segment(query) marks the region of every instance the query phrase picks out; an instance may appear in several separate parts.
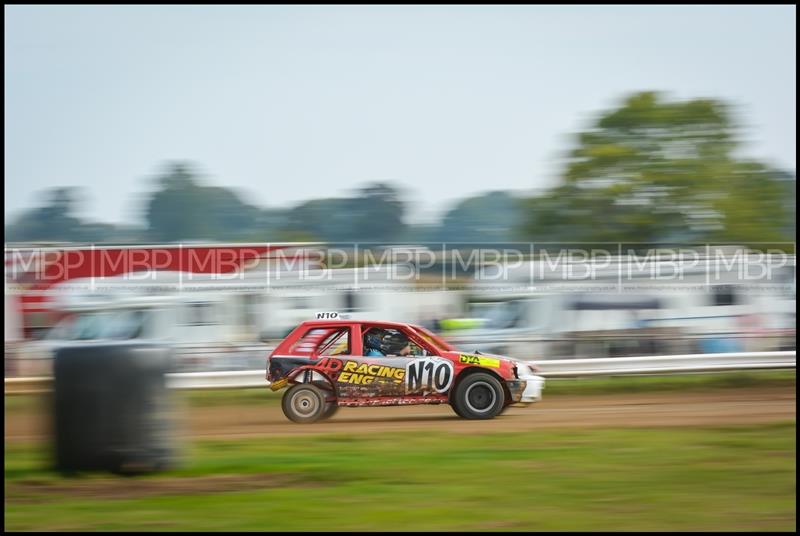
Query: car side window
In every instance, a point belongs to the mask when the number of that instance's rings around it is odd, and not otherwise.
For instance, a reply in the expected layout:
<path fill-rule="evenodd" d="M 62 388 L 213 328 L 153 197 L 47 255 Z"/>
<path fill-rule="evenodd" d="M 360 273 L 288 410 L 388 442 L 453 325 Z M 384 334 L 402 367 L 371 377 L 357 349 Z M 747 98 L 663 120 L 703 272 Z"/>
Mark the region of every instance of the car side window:
<path fill-rule="evenodd" d="M 321 328 L 312 328 L 308 330 L 294 343 L 289 351 L 290 355 L 311 357 L 315 355 L 336 355 L 349 353 L 349 328 L 343 327 L 341 328 L 335 327 Z"/>
<path fill-rule="evenodd" d="M 362 352 L 365 357 L 380 357 L 386 355 L 380 347 L 380 343 L 386 333 L 384 329 L 373 327 L 365 331 L 362 338 Z"/>
<path fill-rule="evenodd" d="M 322 342 L 317 349 L 317 355 L 324 356 L 351 355 L 350 344 L 349 329 L 345 328 L 334 332 L 322 341 Z"/>
<path fill-rule="evenodd" d="M 412 341 L 410 343 L 411 351 L 409 354 L 410 357 L 425 357 L 430 355 L 427 350 L 419 346 Z"/>
<path fill-rule="evenodd" d="M 413 341 L 408 333 L 394 328 L 373 327 L 365 332 L 363 341 L 364 355 L 368 357 L 379 357 L 383 356 L 390 357 L 421 357 L 430 355 L 425 349 Z"/>

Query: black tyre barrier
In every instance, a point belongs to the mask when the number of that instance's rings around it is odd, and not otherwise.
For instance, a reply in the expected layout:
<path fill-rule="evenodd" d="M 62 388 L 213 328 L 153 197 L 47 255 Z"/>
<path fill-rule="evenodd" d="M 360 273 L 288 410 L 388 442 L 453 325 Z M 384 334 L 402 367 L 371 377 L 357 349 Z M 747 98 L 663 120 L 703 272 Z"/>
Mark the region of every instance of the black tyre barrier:
<path fill-rule="evenodd" d="M 52 404 L 56 469 L 64 474 L 100 470 L 129 475 L 160 471 L 174 466 L 175 444 L 172 401 L 166 383 L 166 374 L 170 369 L 173 354 L 168 347 L 142 342 L 98 342 L 60 348 L 55 353 Z"/>

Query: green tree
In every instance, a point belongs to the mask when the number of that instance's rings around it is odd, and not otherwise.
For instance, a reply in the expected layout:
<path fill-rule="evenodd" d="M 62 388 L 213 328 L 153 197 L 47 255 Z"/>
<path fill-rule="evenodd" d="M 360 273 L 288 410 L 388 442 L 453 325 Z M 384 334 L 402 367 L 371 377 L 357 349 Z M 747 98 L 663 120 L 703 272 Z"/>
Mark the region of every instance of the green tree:
<path fill-rule="evenodd" d="M 213 240 L 228 241 L 237 240 L 251 233 L 256 226 L 261 209 L 243 202 L 235 192 L 227 188 L 206 186 L 199 183 L 197 175 L 187 163 L 172 163 L 156 181 L 159 186 L 147 203 L 145 214 L 150 239 L 159 242 L 166 242 L 182 240 Z"/>
<path fill-rule="evenodd" d="M 82 222 L 76 215 L 77 209 L 82 197 L 79 190 L 73 187 L 63 187 L 44 191 L 42 195 L 42 206 L 26 211 L 14 222 L 6 228 L 6 240 L 10 242 L 35 241 L 81 241 L 97 237 L 87 237 L 82 228 Z"/>
<path fill-rule="evenodd" d="M 720 101 L 705 99 L 672 102 L 660 93 L 645 92 L 631 95 L 617 108 L 603 113 L 590 129 L 577 135 L 576 146 L 568 155 L 560 185 L 544 196 L 529 200 L 524 230 L 533 240 L 566 241 L 775 241 L 786 239 L 781 187 L 773 179 L 774 171 L 763 164 L 737 159 L 734 153 L 739 144 L 739 131 L 733 121 L 730 106 Z"/>
<path fill-rule="evenodd" d="M 336 242 L 356 242 L 360 241 L 379 242 L 391 242 L 404 235 L 406 228 L 404 220 L 404 204 L 397 189 L 390 185 L 381 183 L 373 183 L 356 190 L 355 197 L 315 199 L 301 203 L 290 211 L 288 219 L 288 229 L 317 237 L 322 240 Z"/>
<path fill-rule="evenodd" d="M 435 240 L 445 242 L 453 241 L 466 242 L 501 242 L 514 240 L 516 230 L 522 222 L 524 204 L 508 192 L 494 191 L 461 200 L 451 209 L 444 216 L 436 234 Z"/>
<path fill-rule="evenodd" d="M 43 191 L 42 206 L 27 210 L 13 222 L 5 226 L 5 241 L 10 242 L 71 242 L 94 243 L 133 243 L 142 241 L 144 237 L 143 230 L 134 226 L 116 225 L 107 223 L 87 221 L 78 214 L 80 205 L 84 199 L 83 191 L 74 187 L 63 187 Z"/>
<path fill-rule="evenodd" d="M 298 205 L 289 211 L 286 229 L 295 231 L 327 241 L 351 241 L 359 239 L 353 235 L 354 230 L 353 219 L 353 199 L 324 198 L 306 201 Z"/>
<path fill-rule="evenodd" d="M 357 240 L 370 241 L 393 241 L 404 234 L 405 228 L 404 216 L 405 208 L 399 190 L 389 184 L 381 183 L 374 183 L 365 186 L 358 190 L 356 199 L 352 200 L 354 220 L 353 225 L 353 234 Z"/>

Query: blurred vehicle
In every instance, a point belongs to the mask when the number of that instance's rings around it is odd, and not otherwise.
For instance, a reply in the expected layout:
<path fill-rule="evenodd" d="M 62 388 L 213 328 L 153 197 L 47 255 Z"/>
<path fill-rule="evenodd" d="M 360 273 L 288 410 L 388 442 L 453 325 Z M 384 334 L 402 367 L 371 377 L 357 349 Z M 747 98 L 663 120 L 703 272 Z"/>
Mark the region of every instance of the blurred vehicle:
<path fill-rule="evenodd" d="M 650 296 L 589 293 L 516 293 L 504 292 L 500 294 L 490 293 L 472 293 L 467 298 L 468 317 L 443 322 L 448 340 L 489 352 L 505 354 L 520 358 L 601 357 L 689 353 L 689 347 L 681 341 L 683 333 L 679 328 L 648 326 L 642 315 L 658 314 L 666 305 L 662 300 Z"/>
<path fill-rule="evenodd" d="M 321 320 L 304 322 L 289 334 L 268 357 L 267 378 L 273 391 L 290 386 L 283 396 L 282 407 L 285 415 L 294 422 L 309 423 L 328 418 L 341 406 L 389 406 L 419 404 L 450 404 L 459 416 L 469 419 L 491 419 L 513 404 L 529 404 L 541 399 L 544 378 L 537 376 L 533 365 L 503 356 L 461 352 L 425 328 L 411 324 L 371 321 Z"/>
<path fill-rule="evenodd" d="M 175 371 L 257 368 L 263 364 L 263 347 L 259 354 L 241 348 L 238 327 L 227 318 L 236 318 L 231 312 L 235 296 L 219 293 L 194 293 L 169 296 L 118 296 L 105 299 L 81 300 L 62 305 L 63 318 L 40 339 L 22 343 L 13 358 L 13 365 L 5 364 L 16 376 L 49 376 L 52 371 L 52 363 L 56 350 L 65 346 L 84 344 L 89 341 L 130 340 L 134 339 L 160 342 L 175 348 L 178 359 L 174 365 Z"/>
<path fill-rule="evenodd" d="M 23 343 L 24 337 L 21 321 L 21 315 L 16 309 L 16 303 L 12 295 L 6 293 L 4 296 L 4 372 L 7 377 L 15 375 L 15 367 L 18 362 L 17 358 L 19 350 Z"/>
<path fill-rule="evenodd" d="M 149 287 L 155 287 L 162 295 L 186 285 L 196 284 L 201 287 L 224 289 L 227 283 L 262 281 L 267 266 L 289 266 L 295 270 L 315 265 L 309 258 L 314 250 L 314 243 L 233 244 L 167 244 L 151 246 L 90 246 L 83 244 L 57 246 L 19 245 L 6 245 L 5 272 L 6 290 L 13 288 L 13 306 L 26 339 L 38 338 L 60 319 L 64 304 L 57 303 L 64 294 L 71 296 L 100 287 L 111 288 L 113 293 L 122 288 L 133 294 L 153 294 Z"/>
<path fill-rule="evenodd" d="M 75 309 L 52 328 L 41 339 L 25 342 L 14 357 L 15 364 L 12 368 L 16 375 L 30 377 L 51 376 L 55 352 L 62 347 L 84 344 L 88 341 L 126 340 L 153 337 L 153 328 L 161 324 L 152 318 L 152 312 L 149 307 L 143 304 L 102 304 L 88 305 Z"/>
<path fill-rule="evenodd" d="M 485 283 L 479 274 L 466 295 L 463 317 L 442 320 L 443 335 L 453 343 L 524 359 L 615 357 L 621 356 L 780 350 L 794 348 L 795 329 L 794 256 L 765 280 L 747 280 L 741 276 L 742 267 L 734 262 L 722 265 L 726 270 L 717 270 L 718 266 L 699 263 L 680 272 L 680 278 L 657 276 L 665 263 L 654 261 L 637 266 L 638 272 L 630 275 L 626 258 L 597 270 L 589 265 L 593 278 L 569 280 L 560 273 L 547 274 L 530 286 L 532 272 L 541 277 L 543 263 L 525 263 L 510 272 L 501 286 Z"/>
<path fill-rule="evenodd" d="M 273 278 L 270 287 L 260 292 L 260 340 L 279 340 L 285 337 L 302 322 L 310 318 L 318 311 L 338 311 L 348 315 L 349 319 L 421 323 L 431 316 L 431 311 L 444 310 L 460 307 L 463 299 L 459 292 L 444 290 L 428 290 L 421 292 L 414 287 L 414 268 L 404 266 L 400 269 L 392 265 L 378 267 L 285 273 L 278 279 Z"/>

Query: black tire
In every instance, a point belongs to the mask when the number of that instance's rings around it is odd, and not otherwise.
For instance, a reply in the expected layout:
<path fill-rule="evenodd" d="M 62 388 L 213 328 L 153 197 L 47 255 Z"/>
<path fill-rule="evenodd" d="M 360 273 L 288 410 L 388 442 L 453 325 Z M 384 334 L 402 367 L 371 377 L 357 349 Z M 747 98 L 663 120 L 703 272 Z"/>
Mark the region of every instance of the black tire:
<path fill-rule="evenodd" d="M 466 417 L 459 411 L 459 410 L 456 405 L 452 400 L 450 404 L 453 410 L 459 417 L 464 418 Z"/>
<path fill-rule="evenodd" d="M 494 376 L 484 373 L 473 373 L 468 376 L 456 386 L 453 399 L 453 407 L 456 413 L 466 419 L 491 419 L 498 415 L 503 409 L 505 405 L 505 394 L 502 384 Z"/>
<path fill-rule="evenodd" d="M 320 388 L 324 395 L 326 400 L 325 407 L 321 420 L 325 420 L 333 416 L 338 410 L 338 406 L 336 400 L 336 396 L 334 391 L 330 384 L 326 382 L 313 382 L 314 385 Z"/>
<path fill-rule="evenodd" d="M 287 390 L 282 399 L 282 409 L 287 418 L 296 423 L 313 423 L 323 418 L 326 410 L 325 393 L 319 388 L 311 384 L 301 384 L 303 383 L 292 386 Z"/>
<path fill-rule="evenodd" d="M 326 403 L 326 407 L 323 414 L 322 419 L 325 420 L 330 418 L 337 412 L 339 408 L 335 401 Z"/>

